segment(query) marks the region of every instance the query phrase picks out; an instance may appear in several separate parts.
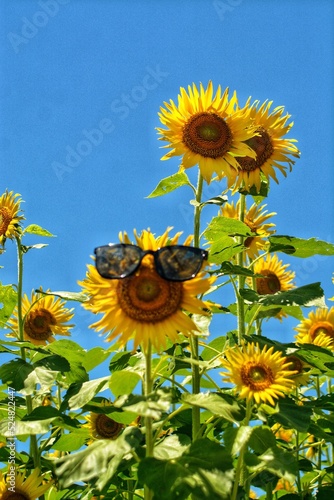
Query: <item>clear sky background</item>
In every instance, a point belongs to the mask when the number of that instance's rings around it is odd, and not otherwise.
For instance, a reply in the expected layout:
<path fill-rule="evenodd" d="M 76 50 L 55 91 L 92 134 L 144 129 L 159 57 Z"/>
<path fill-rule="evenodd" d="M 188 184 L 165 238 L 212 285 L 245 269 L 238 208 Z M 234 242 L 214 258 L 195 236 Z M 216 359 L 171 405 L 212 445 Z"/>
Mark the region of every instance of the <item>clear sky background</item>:
<path fill-rule="evenodd" d="M 44 289 L 80 291 L 76 280 L 83 279 L 94 247 L 118 240 L 118 231 L 149 228 L 159 235 L 170 225 L 187 235 L 193 232 L 190 188 L 184 187 L 165 197 L 145 199 L 161 179 L 178 171 L 179 159 L 160 162 L 163 153 L 155 128 L 160 125 L 157 114 L 163 101 L 176 100 L 180 86 L 212 80 L 216 89 L 219 84 L 237 91 L 241 105 L 250 96 L 261 101 L 273 100 L 275 106 L 284 105 L 295 123 L 290 135 L 297 139 L 302 156 L 286 179 L 278 172 L 280 185 L 272 185 L 267 208 L 278 214 L 275 218 L 277 233 L 307 238 L 314 236 L 333 243 L 333 179 L 333 90 L 334 4 L 333 0 L 145 0 L 0 0 L 0 123 L 1 193 L 7 188 L 22 195 L 27 224 L 36 223 L 58 236 L 54 239 L 27 237 L 24 243 L 49 243 L 46 248 L 29 252 L 25 259 L 25 293 L 42 285 Z M 331 279 L 334 270 L 333 257 L 315 257 L 305 261 L 280 254 L 295 272 L 298 286 L 321 280 L 328 298 L 334 295 Z M 72 339 L 84 346 L 107 345 L 87 326 L 94 320 L 92 315 L 78 308 Z M 17 282 L 15 245 L 8 242 L 6 255 L 1 256 L 0 280 L 5 284 Z M 272 321 L 269 335 L 283 341 L 292 340 L 297 321 Z M 211 336 L 223 334 L 235 324 L 235 318 L 223 317 L 214 324 Z M 204 199 L 218 195 L 225 186 L 224 182 L 204 187 Z M 204 211 L 203 225 L 218 212 L 216 206 Z M 218 300 L 225 306 L 231 301 L 222 295 Z M 195 167 L 189 174 L 195 178 Z"/>

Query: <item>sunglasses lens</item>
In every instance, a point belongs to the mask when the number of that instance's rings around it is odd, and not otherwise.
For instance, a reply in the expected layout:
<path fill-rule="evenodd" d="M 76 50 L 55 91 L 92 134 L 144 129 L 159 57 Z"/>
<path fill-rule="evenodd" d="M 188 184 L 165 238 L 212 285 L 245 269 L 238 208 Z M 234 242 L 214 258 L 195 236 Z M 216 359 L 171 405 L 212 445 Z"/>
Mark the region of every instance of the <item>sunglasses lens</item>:
<path fill-rule="evenodd" d="M 165 279 L 173 281 L 185 281 L 193 278 L 200 271 L 203 261 L 207 256 L 206 252 L 198 248 L 176 245 L 171 245 L 163 248 L 158 251 L 157 265 L 159 268 L 159 272 Z"/>
<path fill-rule="evenodd" d="M 142 257 L 142 253 L 140 248 L 133 245 L 115 244 L 117 245 L 99 247 L 95 249 L 96 259 L 96 266 L 97 270 L 102 277 L 109 279 L 119 279 L 130 275 L 138 266 Z"/>

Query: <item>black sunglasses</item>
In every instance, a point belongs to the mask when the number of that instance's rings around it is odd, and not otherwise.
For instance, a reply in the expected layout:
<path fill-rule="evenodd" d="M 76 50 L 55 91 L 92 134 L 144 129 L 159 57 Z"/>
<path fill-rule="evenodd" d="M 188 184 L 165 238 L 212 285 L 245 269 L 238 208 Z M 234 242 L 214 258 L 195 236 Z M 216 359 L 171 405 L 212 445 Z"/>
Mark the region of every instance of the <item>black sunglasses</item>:
<path fill-rule="evenodd" d="M 204 260 L 208 259 L 208 252 L 198 248 L 180 245 L 172 245 L 163 247 L 155 251 L 151 250 L 144 250 L 135 245 L 119 243 L 121 244 L 111 244 L 98 247 L 94 250 L 96 257 L 96 268 L 98 272 L 103 278 L 112 279 L 120 279 L 125 278 L 133 274 L 139 267 L 144 256 L 150 254 L 154 256 L 155 267 L 157 272 L 162 278 L 172 281 L 185 281 L 194 278 L 200 270 Z"/>

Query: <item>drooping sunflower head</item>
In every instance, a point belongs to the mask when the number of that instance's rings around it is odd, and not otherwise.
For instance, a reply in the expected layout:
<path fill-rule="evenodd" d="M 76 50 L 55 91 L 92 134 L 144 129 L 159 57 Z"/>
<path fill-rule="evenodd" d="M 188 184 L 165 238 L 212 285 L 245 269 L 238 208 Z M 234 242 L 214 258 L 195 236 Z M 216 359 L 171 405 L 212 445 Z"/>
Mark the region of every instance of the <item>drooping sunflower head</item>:
<path fill-rule="evenodd" d="M 106 439 L 115 440 L 120 434 L 124 428 L 124 425 L 114 420 L 106 414 L 92 412 L 88 415 L 84 417 L 88 422 L 82 426 L 88 428 L 91 438 L 89 445 L 95 440 L 102 439 Z M 105 400 L 101 403 L 103 407 L 112 406 L 109 400 Z"/>
<path fill-rule="evenodd" d="M 50 295 L 43 295 L 32 291 L 30 299 L 26 294 L 22 300 L 22 312 L 24 320 L 23 333 L 25 339 L 36 345 L 45 345 L 56 340 L 54 335 L 70 336 L 69 330 L 75 325 L 67 323 L 74 317 L 73 309 L 69 309 L 65 307 L 65 301 L 58 297 Z M 8 321 L 13 333 L 8 336 L 15 336 L 17 339 L 19 335 L 18 314 L 15 309 L 13 317 Z"/>
<path fill-rule="evenodd" d="M 302 322 L 294 329 L 299 333 L 295 336 L 297 344 L 313 344 L 330 349 L 334 352 L 334 306 L 330 309 L 326 308 L 319 308 L 309 313 L 308 317 L 303 319 Z"/>
<path fill-rule="evenodd" d="M 20 213 L 20 205 L 22 200 L 20 195 L 16 193 L 15 195 L 13 191 L 9 192 L 7 191 L 0 196 L 0 244 L 3 245 L 7 238 L 14 239 L 16 235 L 19 235 L 21 230 L 20 223 L 24 218 Z"/>
<path fill-rule="evenodd" d="M 266 221 L 276 214 L 273 212 L 268 214 L 265 209 L 266 205 L 259 206 L 254 203 L 245 213 L 244 222 L 250 229 L 252 232 L 257 234 L 257 236 L 246 238 L 244 242 L 247 256 L 252 260 L 259 255 L 259 251 L 263 250 L 266 246 L 266 242 L 265 238 L 276 232 L 273 228 L 276 224 Z M 236 206 L 232 200 L 232 203 L 225 203 L 220 212 L 223 217 L 228 217 L 234 219 L 239 219 L 239 214 L 240 200 L 237 200 Z"/>
<path fill-rule="evenodd" d="M 241 109 L 237 108 L 237 101 L 236 92 L 230 100 L 228 87 L 222 94 L 220 85 L 214 95 L 212 82 L 210 81 L 206 89 L 200 84 L 199 90 L 195 84 L 188 86 L 188 93 L 184 87 L 180 89 L 177 106 L 172 100 L 160 108 L 159 119 L 166 128 L 158 128 L 160 139 L 169 143 L 163 147 L 172 148 L 161 160 L 169 159 L 174 156 L 182 156 L 181 169 L 187 169 L 197 164 L 204 179 L 209 184 L 213 175 L 217 174 L 219 179 L 227 177 L 229 187 L 235 177 L 234 171 L 238 168 L 237 157 L 248 156 L 255 159 L 255 151 L 245 142 L 254 136 L 255 129 L 250 118 L 251 110 L 248 106 Z"/>
<path fill-rule="evenodd" d="M 43 478 L 41 477 L 39 469 L 35 469 L 29 476 L 22 472 L 16 470 L 14 478 L 7 476 L 6 480 L 0 471 L 0 500 L 35 500 L 43 495 L 51 486 L 53 482 L 49 481 L 42 485 Z"/>
<path fill-rule="evenodd" d="M 274 352 L 274 347 L 267 348 L 267 346 L 261 349 L 258 343 L 243 344 L 241 347 L 233 347 L 226 352 L 226 359 L 222 359 L 222 365 L 229 373 L 222 372 L 224 380 L 235 385 L 235 389 L 240 398 L 244 398 L 248 400 L 254 400 L 258 405 L 262 402 L 275 406 L 275 399 L 282 397 L 291 390 L 293 383 L 291 379 L 291 372 L 288 368 L 285 357 L 278 351 Z"/>
<path fill-rule="evenodd" d="M 88 265 L 88 271 L 84 280 L 79 283 L 90 299 L 82 306 L 95 313 L 102 313 L 102 318 L 90 327 L 107 334 L 107 340 L 111 341 L 118 337 L 120 345 L 124 345 L 131 339 L 134 343 L 134 349 L 140 344 L 145 350 L 149 342 L 159 351 L 166 346 L 166 337 L 175 343 L 178 339 L 179 332 L 186 336 L 198 331 L 198 327 L 187 313 L 203 314 L 209 305 L 196 296 L 207 291 L 215 279 L 205 277 L 205 269 L 201 270 L 195 278 L 182 282 L 170 281 L 162 278 L 155 269 L 153 255 L 146 255 L 137 271 L 130 276 L 120 279 L 106 279 L 101 277 L 93 265 Z M 164 246 L 177 244 L 180 233 L 169 239 L 170 227 L 162 236 L 156 237 L 148 230 L 144 230 L 139 236 L 135 231 L 135 244 L 144 250 L 156 250 Z M 120 242 L 132 244 L 126 233 L 120 233 Z M 184 245 L 189 245 L 191 238 L 187 238 Z"/>
<path fill-rule="evenodd" d="M 293 125 L 293 122 L 288 123 L 289 119 L 292 115 L 284 114 L 284 106 L 277 107 L 270 113 L 272 102 L 265 101 L 260 107 L 258 100 L 250 106 L 250 99 L 245 106 L 249 106 L 251 111 L 250 116 L 256 129 L 256 135 L 246 140 L 247 145 L 252 148 L 257 156 L 245 156 L 238 159 L 238 169 L 235 173 L 235 180 L 234 191 L 241 187 L 247 191 L 254 186 L 259 193 L 261 186 L 261 178 L 263 175 L 268 181 L 271 177 L 277 184 L 278 182 L 275 171 L 277 168 L 285 177 L 287 168 L 291 171 L 292 165 L 296 162 L 291 158 L 297 158 L 301 155 L 295 144 L 297 140 L 284 138 Z"/>
<path fill-rule="evenodd" d="M 288 369 L 292 372 L 292 377 L 294 384 L 298 387 L 307 385 L 310 378 L 308 371 L 310 366 L 297 356 L 291 354 L 286 357 L 286 360 L 289 365 Z"/>
<path fill-rule="evenodd" d="M 254 273 L 262 275 L 262 277 L 256 278 L 256 290 L 259 295 L 275 294 L 276 292 L 286 291 L 294 288 L 293 280 L 295 276 L 295 272 L 287 270 L 289 264 L 283 265 L 282 261 L 279 260 L 277 254 L 270 254 L 265 257 L 263 257 L 256 261 L 254 265 Z"/>

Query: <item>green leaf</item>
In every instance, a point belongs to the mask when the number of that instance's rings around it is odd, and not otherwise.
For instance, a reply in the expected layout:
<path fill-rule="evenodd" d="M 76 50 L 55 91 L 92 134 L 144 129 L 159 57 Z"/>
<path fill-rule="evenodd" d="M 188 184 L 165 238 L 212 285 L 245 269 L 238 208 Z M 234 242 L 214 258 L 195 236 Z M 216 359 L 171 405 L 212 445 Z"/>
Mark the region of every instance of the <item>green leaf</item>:
<path fill-rule="evenodd" d="M 4 326 L 7 322 L 13 311 L 17 303 L 17 293 L 15 289 L 14 289 L 12 285 L 2 285 L 0 282 L 0 326 Z"/>
<path fill-rule="evenodd" d="M 52 237 L 56 236 L 54 235 L 45 229 L 36 224 L 32 224 L 25 228 L 24 233 L 37 235 L 47 237 Z"/>
<path fill-rule="evenodd" d="M 264 469 L 281 478 L 293 483 L 297 474 L 298 470 L 298 464 L 294 456 L 290 453 L 282 450 L 276 447 L 272 447 L 274 448 L 269 448 L 262 454 L 258 457 L 259 463 L 255 465 L 249 467 L 251 472 L 255 472 L 260 471 Z"/>
<path fill-rule="evenodd" d="M 311 423 L 312 409 L 305 406 L 300 406 L 295 403 L 292 399 L 288 398 L 281 398 L 277 404 L 278 410 L 272 416 L 277 422 L 281 423 L 284 427 L 291 428 L 295 429 L 300 432 L 307 432 Z"/>
<path fill-rule="evenodd" d="M 222 262 L 221 267 L 218 272 L 228 275 L 239 275 L 251 277 L 258 276 L 251 270 L 238 265 L 233 265 L 231 262 L 226 261 Z"/>
<path fill-rule="evenodd" d="M 217 216 L 212 219 L 204 233 L 205 238 L 209 241 L 214 241 L 222 235 L 237 236 L 242 236 L 246 237 L 251 236 L 256 236 L 256 234 L 251 231 L 248 225 L 236 219 L 228 218 L 230 217 Z"/>
<path fill-rule="evenodd" d="M 244 299 L 246 301 L 250 303 L 254 303 L 262 304 L 265 306 L 270 306 L 274 305 L 279 306 L 297 306 L 310 307 L 314 306 L 319 307 L 324 307 L 324 292 L 320 285 L 320 283 L 318 282 L 283 292 L 279 292 L 272 295 L 259 295 L 254 290 L 248 289 L 240 289 L 240 294 Z"/>
<path fill-rule="evenodd" d="M 86 355 L 86 351 L 78 344 L 73 341 L 64 339 L 61 339 L 49 344 L 46 348 L 49 351 L 55 354 L 57 354 L 67 359 L 69 363 L 75 362 L 80 363 L 84 361 Z"/>
<path fill-rule="evenodd" d="M 129 363 L 130 357 L 131 359 L 132 354 L 130 351 L 124 352 L 117 352 L 112 358 L 110 362 L 109 368 L 111 372 L 121 370 L 127 367 Z"/>
<path fill-rule="evenodd" d="M 222 417 L 231 422 L 241 421 L 245 415 L 244 409 L 240 407 L 236 400 L 228 395 L 209 393 L 202 393 L 198 394 L 182 394 L 182 401 L 192 406 L 196 406 L 207 409 L 213 414 Z"/>
<path fill-rule="evenodd" d="M 33 367 L 25 361 L 21 359 L 15 359 L 3 364 L 0 368 L 0 378 L 2 379 L 3 383 L 14 388 L 15 390 L 19 391 L 25 387 L 25 382 L 30 373 L 33 371 Z"/>
<path fill-rule="evenodd" d="M 73 453 L 57 460 L 55 463 L 55 472 L 59 481 L 60 489 L 65 488 L 77 482 L 85 481 L 94 482 L 95 480 L 97 489 L 102 489 L 116 472 L 118 467 L 124 456 L 130 453 L 132 449 L 137 449 L 141 441 L 142 437 L 140 430 L 136 427 L 126 428 L 117 439 L 112 441 L 103 439 L 95 442 L 84 450 L 77 453 Z"/>
<path fill-rule="evenodd" d="M 114 395 L 116 397 L 123 395 L 127 395 L 131 394 L 134 390 L 138 383 L 141 379 L 138 373 L 132 372 L 128 370 L 120 370 L 122 371 L 117 371 L 111 374 L 109 381 L 109 387 L 111 391 Z"/>
<path fill-rule="evenodd" d="M 69 398 L 68 402 L 69 406 L 72 410 L 76 410 L 81 408 L 91 400 L 98 393 L 107 389 L 109 380 L 109 377 L 104 377 L 90 381 L 85 382 L 82 384 L 78 393 Z"/>
<path fill-rule="evenodd" d="M 225 346 L 226 340 L 226 336 L 222 336 L 214 339 L 205 347 L 201 353 L 201 357 L 204 361 L 208 361 L 213 358 L 217 356 L 218 354 L 223 352 Z"/>
<path fill-rule="evenodd" d="M 155 458 L 162 460 L 174 459 L 179 457 L 188 449 L 191 442 L 190 438 L 185 435 L 175 435 L 168 436 L 161 442 L 156 445 L 154 449 L 154 454 Z"/>
<path fill-rule="evenodd" d="M 228 201 L 228 197 L 225 195 L 220 195 L 215 197 L 214 197 L 201 204 L 202 205 L 214 204 L 215 205 L 221 206 L 227 202 Z"/>
<path fill-rule="evenodd" d="M 43 434 L 49 432 L 51 425 L 59 418 L 58 416 L 41 420 L 25 421 L 15 421 L 15 436 L 27 436 L 32 435 Z M 0 434 L 1 434 L 7 437 L 12 435 L 11 432 L 11 420 L 5 419 L 0 424 Z"/>
<path fill-rule="evenodd" d="M 170 408 L 172 397 L 172 393 L 167 390 L 157 389 L 155 392 L 146 396 L 135 396 L 137 395 L 122 396 L 114 402 L 114 407 L 121 408 L 134 413 L 143 417 L 151 417 L 156 420 L 160 420 L 162 412 L 167 412 Z"/>
<path fill-rule="evenodd" d="M 87 439 L 86 435 L 77 434 L 74 432 L 67 434 L 63 434 L 52 446 L 53 449 L 66 452 L 75 451 L 81 448 L 85 443 Z"/>
<path fill-rule="evenodd" d="M 157 186 L 147 198 L 151 198 L 161 196 L 169 193 L 182 186 L 187 185 L 191 186 L 191 184 L 186 173 L 183 171 L 181 171 L 161 180 Z"/>
<path fill-rule="evenodd" d="M 87 301 L 87 297 L 88 296 L 83 293 L 63 291 L 43 291 L 38 289 L 34 291 L 39 294 L 46 295 L 55 296 L 67 301 L 71 301 L 82 302 L 80 303 Z"/>
<path fill-rule="evenodd" d="M 291 254 L 296 257 L 305 258 L 317 255 L 324 255 L 329 256 L 334 255 L 334 244 L 312 238 L 308 239 L 304 239 L 283 235 L 284 236 L 275 235 L 269 237 L 270 247 L 268 252 L 281 252 Z"/>
<path fill-rule="evenodd" d="M 83 365 L 86 371 L 88 372 L 105 361 L 110 355 L 109 351 L 97 346 L 89 350 L 85 355 L 85 357 L 83 361 Z"/>
<path fill-rule="evenodd" d="M 269 448 L 274 448 L 276 445 L 276 440 L 275 436 L 270 428 L 265 426 L 260 426 L 262 427 L 257 427 L 253 428 L 253 431 L 250 437 L 249 445 L 258 455 L 263 453 Z"/>

